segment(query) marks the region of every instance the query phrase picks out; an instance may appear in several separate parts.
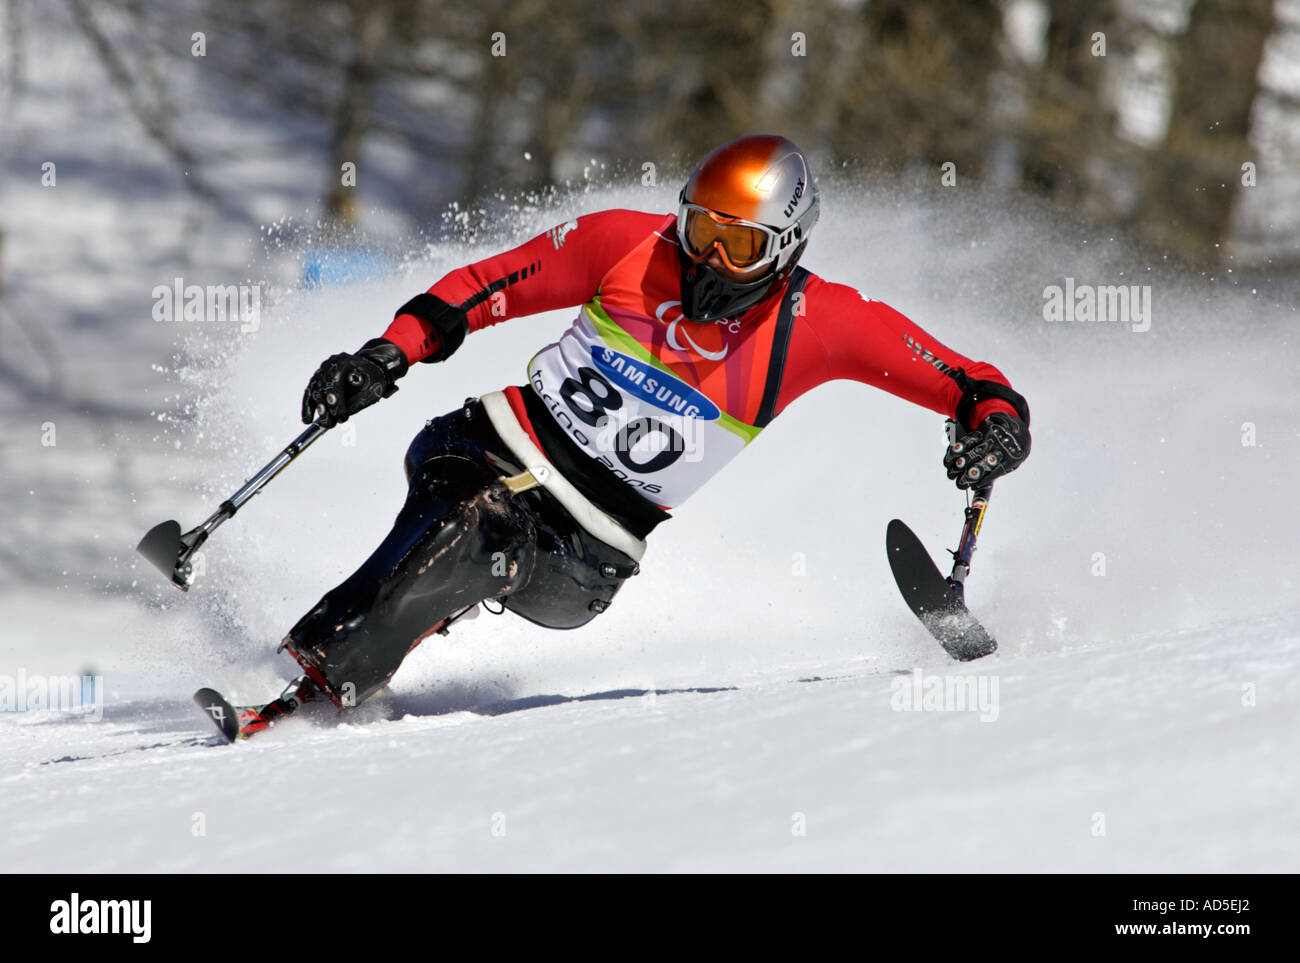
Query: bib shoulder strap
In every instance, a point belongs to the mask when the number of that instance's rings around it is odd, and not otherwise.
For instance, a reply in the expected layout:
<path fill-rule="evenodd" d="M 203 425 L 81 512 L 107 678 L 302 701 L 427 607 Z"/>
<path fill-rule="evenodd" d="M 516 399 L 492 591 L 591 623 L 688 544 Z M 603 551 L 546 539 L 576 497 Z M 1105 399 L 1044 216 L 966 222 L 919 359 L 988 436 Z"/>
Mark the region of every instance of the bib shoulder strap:
<path fill-rule="evenodd" d="M 764 428 L 775 417 L 777 401 L 780 393 L 795 315 L 795 297 L 800 294 L 809 276 L 809 272 L 802 267 L 796 267 L 791 274 L 781 301 L 767 372 L 764 391 L 754 427 Z"/>

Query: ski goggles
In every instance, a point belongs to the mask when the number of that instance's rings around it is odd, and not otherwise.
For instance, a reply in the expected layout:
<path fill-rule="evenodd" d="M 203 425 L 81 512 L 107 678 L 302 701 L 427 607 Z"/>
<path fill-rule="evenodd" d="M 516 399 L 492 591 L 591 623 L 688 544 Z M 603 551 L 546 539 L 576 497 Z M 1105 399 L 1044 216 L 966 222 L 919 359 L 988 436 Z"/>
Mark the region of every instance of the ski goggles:
<path fill-rule="evenodd" d="M 684 201 L 679 212 L 679 232 L 686 252 L 695 259 L 704 259 L 716 246 L 722 259 L 730 270 L 743 272 L 750 271 L 771 259 L 778 237 L 777 232 L 771 228 L 754 222 L 718 215 L 706 208 Z"/>

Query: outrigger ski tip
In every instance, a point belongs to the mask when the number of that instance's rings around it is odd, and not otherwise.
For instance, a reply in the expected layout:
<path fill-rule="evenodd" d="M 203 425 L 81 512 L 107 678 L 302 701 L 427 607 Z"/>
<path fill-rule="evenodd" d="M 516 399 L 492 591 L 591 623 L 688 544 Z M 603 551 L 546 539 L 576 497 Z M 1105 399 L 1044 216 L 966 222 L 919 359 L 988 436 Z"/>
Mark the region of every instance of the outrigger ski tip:
<path fill-rule="evenodd" d="M 258 472 L 199 525 L 185 533 L 178 521 L 170 520 L 160 523 L 149 530 L 137 545 L 137 551 L 171 580 L 174 585 L 183 591 L 188 591 L 193 578 L 192 559 L 215 529 L 234 516 L 239 509 L 303 451 L 328 430 L 318 422 L 313 422 L 270 462 Z"/>
<path fill-rule="evenodd" d="M 989 655 L 997 650 L 997 643 L 967 608 L 964 601 L 964 584 L 987 502 L 992 485 L 976 490 L 974 499 L 967 509 L 959 549 L 955 551 L 953 573 L 944 577 L 915 533 L 900 519 L 891 520 L 886 531 L 886 547 L 891 570 L 907 605 L 951 657 L 959 661 L 969 661 Z"/>

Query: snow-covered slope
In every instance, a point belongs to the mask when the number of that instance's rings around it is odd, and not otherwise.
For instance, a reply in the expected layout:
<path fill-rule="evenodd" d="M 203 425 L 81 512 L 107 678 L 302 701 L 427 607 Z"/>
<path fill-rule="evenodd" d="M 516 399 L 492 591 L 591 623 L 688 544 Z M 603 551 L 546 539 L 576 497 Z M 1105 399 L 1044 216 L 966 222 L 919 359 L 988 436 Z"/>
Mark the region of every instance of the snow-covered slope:
<path fill-rule="evenodd" d="M 887 571 L 882 535 L 890 517 L 904 517 L 936 555 L 955 543 L 963 500 L 941 472 L 941 418 L 862 385 L 834 384 L 801 399 L 654 536 L 641 572 L 593 625 L 565 634 L 486 614 L 424 644 L 355 725 L 290 722 L 248 744 L 217 748 L 187 694 L 208 683 L 247 701 L 272 696 L 294 667 L 273 649 L 286 628 L 376 545 L 404 496 L 400 457 L 424 419 L 522 377 L 527 358 L 570 323 L 567 311 L 513 321 L 474 335 L 450 365 L 416 367 L 397 395 L 321 441 L 211 540 L 199 584 L 182 596 L 117 541 L 94 554 L 95 518 L 82 519 L 65 581 L 5 593 L 6 644 L 0 673 L 102 672 L 108 696 L 101 723 L 37 713 L 0 714 L 0 863 L 70 870 L 272 869 L 291 851 L 298 869 L 1300 870 L 1295 818 L 1300 601 L 1294 574 L 1297 374 L 1293 292 L 1150 271 L 1116 243 L 955 197 L 905 196 L 829 182 L 807 266 L 899 308 L 949 346 L 998 365 L 1031 400 L 1035 449 L 1025 468 L 996 486 L 969 585 L 970 604 L 1003 643 L 999 655 L 969 666 L 951 664 L 905 609 Z M 154 470 L 102 493 L 102 515 L 194 523 L 294 435 L 300 388 L 319 360 L 377 334 L 396 305 L 478 251 L 447 244 L 382 281 L 281 296 L 253 334 L 203 328 L 175 380 L 178 405 L 195 402 L 199 414 L 131 437 Z M 1152 328 L 1042 320 L 1043 288 L 1071 277 L 1090 284 L 1151 284 Z M 914 671 L 980 676 L 995 712 L 898 711 L 899 690 Z M 563 214 L 614 206 L 670 210 L 674 194 L 666 189 L 582 193 Z M 56 554 L 68 527 L 36 496 L 54 534 L 34 551 Z M 50 480 L 78 474 L 75 445 Z"/>

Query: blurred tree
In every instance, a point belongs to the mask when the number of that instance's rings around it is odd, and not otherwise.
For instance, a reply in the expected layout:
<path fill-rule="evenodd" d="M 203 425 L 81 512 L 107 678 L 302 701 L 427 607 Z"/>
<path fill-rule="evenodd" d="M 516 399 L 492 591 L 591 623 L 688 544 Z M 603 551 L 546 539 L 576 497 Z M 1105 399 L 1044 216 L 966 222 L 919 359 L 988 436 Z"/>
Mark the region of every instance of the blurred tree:
<path fill-rule="evenodd" d="M 557 164 L 564 153 L 575 148 L 575 132 L 594 107 L 597 82 L 592 73 L 589 52 L 598 42 L 603 12 L 594 4 L 569 9 L 569 15 L 557 15 L 556 8 L 545 0 L 514 0 L 498 3 L 483 19 L 479 34 L 473 42 L 482 77 L 476 92 L 476 115 L 464 167 L 466 192 L 470 196 L 485 190 L 543 190 L 564 178 Z"/>
<path fill-rule="evenodd" d="M 1272 0 L 1194 0 L 1186 32 L 1168 37 L 1176 18 L 1147 17 L 1120 0 L 1036 0 L 1047 17 L 1041 61 L 1026 65 L 1011 54 L 1002 0 L 761 0 L 741 5 L 700 4 L 691 0 L 570 0 L 561 6 L 545 0 L 262 0 L 255 4 L 192 0 L 198 11 L 161 13 L 141 0 L 65 0 L 77 25 L 146 132 L 189 174 L 185 187 L 208 197 L 214 189 L 185 140 L 187 111 L 204 108 L 174 101 L 155 59 L 178 55 L 175 42 L 196 24 L 216 38 L 202 70 L 221 72 L 221 96 L 248 98 L 231 111 L 274 118 L 278 136 L 263 138 L 264 157 L 274 159 L 288 142 L 321 165 L 323 219 L 344 224 L 355 218 L 360 192 L 377 184 L 418 223 L 433 223 L 456 200 L 458 222 L 473 228 L 523 191 L 537 195 L 584 172 L 593 157 L 638 173 L 648 160 L 667 178 L 728 138 L 761 131 L 786 133 L 826 164 L 852 161 L 901 176 L 955 162 L 961 183 L 1008 184 L 1048 196 L 1069 210 L 1107 223 L 1125 219 L 1151 241 L 1187 256 L 1210 256 L 1229 235 L 1264 42 L 1272 29 Z M 1154 147 L 1120 136 L 1118 71 L 1092 52 L 1095 34 L 1106 33 L 1114 67 L 1130 66 L 1136 57 L 1123 38 L 1136 36 L 1178 49 L 1166 78 L 1157 58 L 1149 88 L 1171 88 L 1172 119 L 1163 142 Z M 341 165 L 357 162 L 380 141 L 386 163 L 362 170 L 355 190 L 341 183 Z M 20 23 L 22 0 L 4 0 L 10 31 Z M 1165 14 L 1185 0 L 1167 0 Z"/>
<path fill-rule="evenodd" d="M 6 0 L 5 11 L 5 20 L 9 54 L 7 98 L 11 101 L 21 94 L 24 86 L 25 70 L 24 19 L 25 12 L 22 8 L 22 0 Z"/>
<path fill-rule="evenodd" d="M 858 69 L 845 76 L 840 90 L 818 90 L 814 96 L 834 98 L 841 105 L 833 120 L 832 148 L 838 156 L 861 158 L 901 171 L 912 165 L 936 166 L 951 160 L 963 176 L 979 176 L 984 168 L 992 139 L 989 115 L 990 80 L 1000 61 L 1001 12 L 995 0 L 873 0 L 860 10 L 863 45 L 857 56 Z"/>
<path fill-rule="evenodd" d="M 1018 136 L 1024 158 L 1022 172 L 1024 182 L 1031 190 L 1049 195 L 1059 203 L 1075 207 L 1091 193 L 1089 165 L 1112 151 L 1115 145 L 1113 112 L 1103 97 L 1103 70 L 1106 60 L 1094 50 L 1115 33 L 1114 0 L 1051 0 L 1047 4 L 1048 21 L 1043 62 L 1030 78 L 1029 118 Z"/>
<path fill-rule="evenodd" d="M 636 80 L 622 111 L 638 132 L 648 159 L 690 164 L 721 143 L 741 135 L 769 130 L 773 125 L 761 108 L 761 90 L 774 56 L 770 43 L 774 7 L 766 0 L 738 5 L 702 4 L 679 0 L 657 3 L 640 1 L 635 17 L 626 14 L 617 25 L 635 60 L 622 68 Z M 778 53 L 789 58 L 787 39 Z"/>
<path fill-rule="evenodd" d="M 356 215 L 356 195 L 354 186 L 344 182 L 343 165 L 360 163 L 363 136 L 368 128 L 371 95 L 390 34 L 394 13 L 392 0 L 348 0 L 347 12 L 350 19 L 352 48 L 342 73 L 341 91 L 331 130 L 325 212 L 327 219 L 336 222 L 354 222 Z"/>
<path fill-rule="evenodd" d="M 180 135 L 176 121 L 178 109 L 172 102 L 165 83 L 155 64 L 148 46 L 134 40 L 142 31 L 139 23 L 145 14 L 137 4 L 125 0 L 114 5 L 115 12 L 122 16 L 127 29 L 112 37 L 101 25 L 88 0 L 68 0 L 74 23 L 83 35 L 108 76 L 109 81 L 122 97 L 129 111 L 150 139 L 171 159 L 185 189 L 205 201 L 217 201 L 218 195 L 203 174 L 199 157 Z"/>
<path fill-rule="evenodd" d="M 1170 122 L 1162 147 L 1146 154 L 1145 197 L 1138 224 L 1145 239 L 1192 262 L 1209 263 L 1223 255 L 1220 245 L 1228 239 L 1232 208 L 1241 184 L 1241 164 L 1252 156 L 1247 143 L 1252 107 L 1259 91 L 1258 74 L 1265 41 L 1274 27 L 1272 0 L 1197 0 L 1191 11 L 1189 26 L 1177 43 Z"/>

